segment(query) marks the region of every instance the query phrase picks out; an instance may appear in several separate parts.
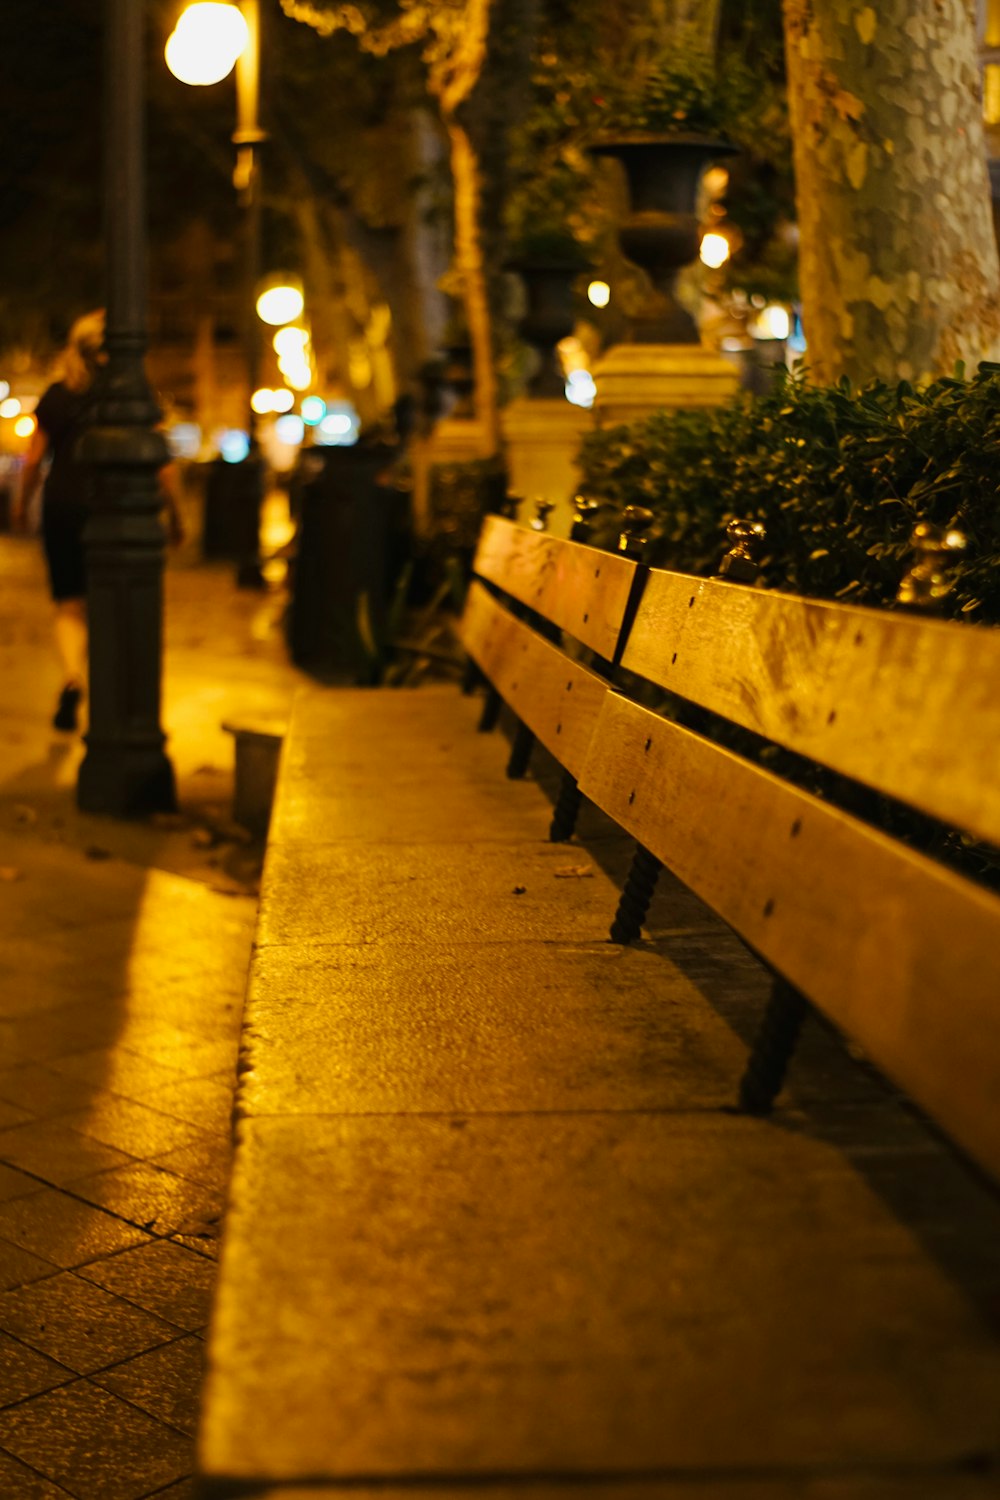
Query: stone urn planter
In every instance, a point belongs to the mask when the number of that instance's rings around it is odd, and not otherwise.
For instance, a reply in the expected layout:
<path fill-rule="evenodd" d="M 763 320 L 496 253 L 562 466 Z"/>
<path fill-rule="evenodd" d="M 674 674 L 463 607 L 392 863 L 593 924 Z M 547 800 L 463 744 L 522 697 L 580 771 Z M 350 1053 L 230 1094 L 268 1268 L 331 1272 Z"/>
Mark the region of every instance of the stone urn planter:
<path fill-rule="evenodd" d="M 697 193 L 702 172 L 711 163 L 738 153 L 729 141 L 707 135 L 625 132 L 597 140 L 588 148 L 596 157 L 610 157 L 621 163 L 627 183 L 629 210 L 617 233 L 625 257 L 646 271 L 652 287 L 645 304 L 632 318 L 629 339 L 632 343 L 670 345 L 699 343 L 699 335 L 692 317 L 676 300 L 675 289 L 678 273 L 697 258 L 700 246 L 700 224 L 697 212 Z"/>
<path fill-rule="evenodd" d="M 575 282 L 586 267 L 580 260 L 569 257 L 524 256 L 507 261 L 506 269 L 516 274 L 524 285 L 526 305 L 519 327 L 520 335 L 537 355 L 537 366 L 527 385 L 527 396 L 534 398 L 563 398 L 565 383 L 557 351 L 558 343 L 572 333 L 576 323 Z"/>

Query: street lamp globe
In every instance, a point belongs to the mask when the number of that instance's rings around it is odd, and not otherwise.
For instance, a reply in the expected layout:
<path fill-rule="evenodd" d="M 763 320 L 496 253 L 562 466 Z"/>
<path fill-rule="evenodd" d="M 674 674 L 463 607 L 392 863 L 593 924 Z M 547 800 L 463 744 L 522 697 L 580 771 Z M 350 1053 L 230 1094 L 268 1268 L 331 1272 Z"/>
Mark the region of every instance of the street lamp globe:
<path fill-rule="evenodd" d="M 165 46 L 165 58 L 171 73 L 184 83 L 197 86 L 206 86 L 219 82 L 229 74 L 250 41 L 247 23 L 238 6 L 228 3 L 211 3 L 207 0 L 200 0 L 185 9 Z"/>
<path fill-rule="evenodd" d="M 304 298 L 301 288 L 290 284 L 270 285 L 260 293 L 256 304 L 258 315 L 263 322 L 273 326 L 291 323 L 301 315 L 304 305 Z"/>

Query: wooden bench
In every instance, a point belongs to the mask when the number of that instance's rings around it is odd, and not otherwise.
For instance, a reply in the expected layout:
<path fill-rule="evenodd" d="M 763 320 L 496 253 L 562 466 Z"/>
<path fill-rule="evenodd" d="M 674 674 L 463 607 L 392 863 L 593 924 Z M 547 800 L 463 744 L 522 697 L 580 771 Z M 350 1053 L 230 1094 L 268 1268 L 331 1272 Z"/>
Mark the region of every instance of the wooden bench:
<path fill-rule="evenodd" d="M 822 603 L 659 570 L 490 518 L 473 564 L 476 577 L 506 595 L 507 606 L 474 582 L 463 623 L 463 644 L 491 686 L 482 725 L 492 725 L 501 696 L 520 721 L 508 774 L 523 775 L 535 737 L 559 760 L 567 775 L 550 836 L 567 838 L 581 794 L 636 838 L 640 846 L 610 933 L 620 943 L 638 938 L 658 873 L 665 865 L 721 916 L 776 975 L 772 998 L 741 1086 L 741 1106 L 757 1113 L 771 1108 L 808 1007 L 819 1010 L 983 1167 L 1000 1177 L 1000 900 L 991 890 L 913 844 L 947 845 L 947 829 L 1000 846 L 1000 787 L 995 769 L 1000 730 L 1000 632 L 904 614 Z M 537 609 L 563 633 L 563 645 L 538 623 Z M 659 712 L 633 700 L 661 689 Z"/>

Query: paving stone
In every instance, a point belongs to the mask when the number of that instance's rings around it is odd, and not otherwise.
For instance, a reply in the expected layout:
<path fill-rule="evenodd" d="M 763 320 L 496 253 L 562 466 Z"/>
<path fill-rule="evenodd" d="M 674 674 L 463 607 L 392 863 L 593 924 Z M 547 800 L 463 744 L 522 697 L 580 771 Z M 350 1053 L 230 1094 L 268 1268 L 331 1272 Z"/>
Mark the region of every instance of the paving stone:
<path fill-rule="evenodd" d="M 84 1110 L 65 1117 L 62 1122 L 88 1137 L 113 1147 L 133 1158 L 145 1158 L 179 1148 L 199 1138 L 197 1127 L 134 1100 L 103 1092 Z M 107 1166 L 126 1165 L 124 1159 L 116 1163 L 109 1162 Z M 4 1137 L 0 1134 L 0 1154 Z"/>
<path fill-rule="evenodd" d="M 208 1474 L 267 1478 L 474 1474 L 635 1472 L 942 1465 L 1000 1453 L 1000 1351 L 961 1287 L 928 1258 L 913 1233 L 830 1146 L 747 1119 L 713 1115 L 524 1116 L 270 1119 L 242 1123 L 212 1339 L 201 1455 Z M 294 1297 L 272 1298 L 275 1286 L 295 1286 Z"/>
<path fill-rule="evenodd" d="M 47 1189 L 40 1193 L 0 1206 L 0 1235 L 19 1247 L 44 1258 L 63 1269 L 69 1269 L 97 1258 L 145 1241 L 149 1238 L 134 1226 L 54 1189 Z"/>
<path fill-rule="evenodd" d="M 55 1274 L 58 1268 L 52 1262 L 30 1253 L 7 1241 L 0 1239 L 0 1290 L 5 1291 Z"/>
<path fill-rule="evenodd" d="M 230 1130 L 227 1122 L 226 1131 L 209 1137 L 202 1137 L 185 1147 L 151 1159 L 151 1164 L 224 1192 L 229 1179 L 231 1156 Z"/>
<path fill-rule="evenodd" d="M 106 1046 L 76 1053 L 51 1064 L 54 1069 L 68 1076 L 92 1085 L 87 1094 L 92 1098 L 96 1088 L 129 1099 L 146 1098 L 154 1089 L 176 1081 L 179 1076 L 174 1068 L 166 1066 L 155 1060 L 119 1046 Z"/>
<path fill-rule="evenodd" d="M 593 859 L 582 851 L 536 840 L 528 845 L 487 845 L 470 863 L 468 845 L 446 843 L 364 848 L 325 844 L 274 846 L 269 853 L 256 944 L 294 944 L 299 948 L 317 944 L 486 943 L 528 941 L 605 941 L 620 894 Z"/>
<path fill-rule="evenodd" d="M 73 1184 L 73 1191 L 90 1203 L 97 1204 L 151 1234 L 164 1235 L 191 1232 L 218 1219 L 222 1212 L 222 1196 L 211 1188 L 143 1162 L 137 1165 L 85 1178 Z"/>
<path fill-rule="evenodd" d="M 156 1109 L 206 1130 L 228 1128 L 232 1111 L 232 1101 L 235 1078 L 227 1072 L 224 1078 L 210 1077 L 182 1080 L 154 1090 L 148 1095 L 147 1102 Z"/>
<path fill-rule="evenodd" d="M 0 1130 L 5 1130 L 12 1126 L 25 1122 L 33 1118 L 29 1112 L 5 1101 L 0 1100 Z"/>
<path fill-rule="evenodd" d="M 255 957 L 245 1015 L 246 1030 L 239 1107 L 249 1114 L 515 1108 L 519 1110 L 717 1108 L 733 1101 L 746 1052 L 687 979 L 656 956 L 606 943 L 567 945 L 533 943 L 445 950 L 400 945 L 389 954 L 365 948 L 260 950 Z"/>
<path fill-rule="evenodd" d="M 6 1165 L 0 1164 L 0 1204 L 44 1190 L 44 1185 L 35 1178 Z"/>
<path fill-rule="evenodd" d="M 74 1004 L 47 1011 L 44 1015 L 22 1015 L 16 1023 L 16 1037 L 32 1059 L 43 1064 L 50 1063 L 74 1052 L 105 1045 L 114 1040 L 121 1022 L 115 1006 L 97 1006 L 89 1002 Z"/>
<path fill-rule="evenodd" d="M 150 1500 L 203 1500 L 203 1492 L 199 1487 L 196 1480 L 193 1476 L 181 1480 L 177 1483 L 169 1486 L 165 1489 L 156 1492 L 155 1497 L 150 1497 Z M 308 1500 L 308 1497 L 300 1497 L 300 1500 Z"/>
<path fill-rule="evenodd" d="M 160 1347 L 93 1376 L 93 1381 L 167 1424 L 190 1436 L 194 1434 L 197 1423 L 205 1350 L 202 1341 L 193 1337 L 186 1337 Z"/>
<path fill-rule="evenodd" d="M 177 1338 L 176 1328 L 94 1285 L 67 1272 L 27 1287 L 0 1295 L 0 1327 L 34 1349 L 80 1374 L 92 1373 Z"/>
<path fill-rule="evenodd" d="M 38 1064 L 31 1062 L 0 1071 L 0 1096 L 27 1111 L 35 1118 L 66 1113 L 85 1107 L 92 1096 L 93 1091 L 80 1082 Z"/>
<path fill-rule="evenodd" d="M 221 1229 L 220 1225 L 210 1225 L 192 1234 L 178 1233 L 170 1237 L 170 1242 L 175 1243 L 213 1262 L 217 1261 L 220 1253 Z"/>
<path fill-rule="evenodd" d="M 136 1500 L 191 1471 L 191 1442 L 107 1392 L 81 1380 L 72 1385 L 36 1398 L 0 1415 L 0 1444 L 83 1500 Z"/>
<path fill-rule="evenodd" d="M 192 1331 L 204 1327 L 208 1322 L 215 1271 L 210 1262 L 173 1242 L 157 1241 L 92 1263 L 80 1269 L 78 1274 L 182 1329 Z"/>
<path fill-rule="evenodd" d="M 70 1492 L 51 1482 L 0 1450 L 0 1494 L 12 1500 L 64 1500 Z"/>
<path fill-rule="evenodd" d="M 7 1406 L 76 1378 L 73 1371 L 47 1358 L 28 1346 L 4 1333 L 0 1333 L 0 1407 Z"/>
<path fill-rule="evenodd" d="M 74 1116 L 60 1116 L 23 1125 L 0 1133 L 0 1161 L 21 1168 L 46 1182 L 56 1185 L 66 1185 L 76 1178 L 129 1163 L 133 1158 L 122 1151 L 80 1134 L 70 1126 Z"/>
<path fill-rule="evenodd" d="M 535 1480 L 468 1485 L 459 1481 L 440 1486 L 421 1482 L 418 1489 L 410 1486 L 347 1484 L 268 1488 L 254 1493 L 254 1500 L 410 1500 L 417 1493 L 421 1500 L 568 1500 L 670 1500 L 994 1500 L 997 1481 L 987 1476 L 938 1471 L 929 1477 L 901 1476 L 887 1473 L 830 1477 L 784 1476 L 773 1472 L 767 1478 L 706 1476 L 698 1478 L 673 1477 L 630 1479 L 620 1476 L 608 1482 L 596 1482 L 590 1475 L 576 1483 Z M 206 1500 L 212 1500 L 212 1486 L 205 1491 Z"/>

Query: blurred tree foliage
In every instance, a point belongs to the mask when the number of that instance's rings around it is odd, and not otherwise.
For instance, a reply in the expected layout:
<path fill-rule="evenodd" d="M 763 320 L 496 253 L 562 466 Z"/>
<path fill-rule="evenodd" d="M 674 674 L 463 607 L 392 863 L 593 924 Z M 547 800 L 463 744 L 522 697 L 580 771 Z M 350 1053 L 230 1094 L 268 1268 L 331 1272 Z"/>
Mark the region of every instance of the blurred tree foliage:
<path fill-rule="evenodd" d="M 603 501 L 601 544 L 613 546 L 625 506 L 644 506 L 655 512 L 656 563 L 707 577 L 715 572 L 726 548 L 725 529 L 734 518 L 762 521 L 768 534 L 762 580 L 766 585 L 811 596 L 876 605 L 891 604 L 910 557 L 912 528 L 920 520 L 965 532 L 969 545 L 956 571 L 947 612 L 961 619 L 1000 625 L 1000 366 L 984 364 L 970 380 L 959 373 L 917 389 L 909 384 L 823 387 L 791 375 L 768 394 L 712 410 L 658 413 L 644 421 L 597 431 L 585 437 L 581 462 L 585 492 Z"/>

